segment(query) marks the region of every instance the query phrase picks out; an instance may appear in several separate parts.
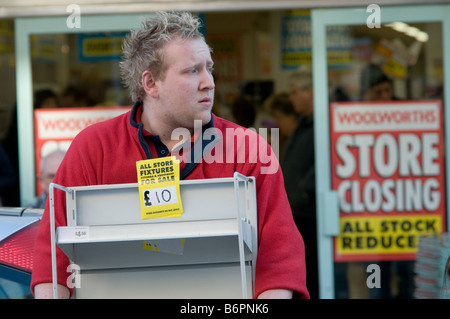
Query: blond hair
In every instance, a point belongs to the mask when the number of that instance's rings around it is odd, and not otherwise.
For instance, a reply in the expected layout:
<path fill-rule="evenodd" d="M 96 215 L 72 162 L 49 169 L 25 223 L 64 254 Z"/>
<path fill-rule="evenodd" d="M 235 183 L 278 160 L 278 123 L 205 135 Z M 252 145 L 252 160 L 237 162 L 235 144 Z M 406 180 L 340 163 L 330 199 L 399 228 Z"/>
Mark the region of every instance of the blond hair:
<path fill-rule="evenodd" d="M 289 84 L 293 85 L 299 88 L 300 89 L 306 89 L 312 87 L 313 83 L 312 70 L 309 66 L 303 66 L 300 68 L 295 72 L 291 74 L 290 75 L 288 79 Z"/>
<path fill-rule="evenodd" d="M 148 69 L 157 80 L 163 78 L 166 66 L 164 63 L 164 48 L 167 43 L 175 38 L 188 39 L 195 39 L 199 38 L 204 39 L 203 35 L 200 31 L 201 21 L 189 13 L 185 12 L 167 12 L 159 11 L 150 17 L 143 20 L 143 29 L 132 30 L 125 38 L 122 46 L 123 56 L 120 65 L 122 80 L 125 86 L 129 88 L 131 98 L 133 102 L 142 102 L 144 98 L 145 94 L 142 84 L 142 73 Z"/>

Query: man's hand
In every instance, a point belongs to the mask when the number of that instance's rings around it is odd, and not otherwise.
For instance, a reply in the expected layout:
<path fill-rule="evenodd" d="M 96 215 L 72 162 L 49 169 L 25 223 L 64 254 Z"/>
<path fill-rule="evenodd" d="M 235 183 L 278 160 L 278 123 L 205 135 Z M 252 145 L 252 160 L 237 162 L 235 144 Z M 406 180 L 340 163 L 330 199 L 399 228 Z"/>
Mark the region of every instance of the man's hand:
<path fill-rule="evenodd" d="M 293 295 L 293 291 L 284 289 L 272 289 L 262 292 L 258 297 L 258 299 L 292 299 Z"/>
<path fill-rule="evenodd" d="M 52 299 L 53 297 L 53 287 L 52 283 L 43 283 L 35 286 L 34 291 L 34 295 L 36 299 Z M 70 292 L 68 288 L 64 286 L 58 284 L 57 286 L 58 294 L 58 299 L 69 299 L 70 297 Z"/>

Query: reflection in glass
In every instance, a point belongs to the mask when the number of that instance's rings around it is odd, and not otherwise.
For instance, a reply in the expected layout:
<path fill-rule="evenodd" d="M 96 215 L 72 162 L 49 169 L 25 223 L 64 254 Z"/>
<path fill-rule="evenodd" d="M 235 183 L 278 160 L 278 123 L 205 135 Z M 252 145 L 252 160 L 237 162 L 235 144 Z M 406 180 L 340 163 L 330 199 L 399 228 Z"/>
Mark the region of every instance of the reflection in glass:
<path fill-rule="evenodd" d="M 119 63 L 121 55 L 121 45 L 126 32 L 110 32 L 108 33 L 53 34 L 35 35 L 30 36 L 30 46 L 32 62 L 33 91 L 35 95 L 35 108 L 54 107 L 77 107 L 130 105 L 128 94 L 121 82 L 119 71 Z M 55 101 L 47 100 L 45 104 L 43 99 L 52 95 L 56 96 Z"/>

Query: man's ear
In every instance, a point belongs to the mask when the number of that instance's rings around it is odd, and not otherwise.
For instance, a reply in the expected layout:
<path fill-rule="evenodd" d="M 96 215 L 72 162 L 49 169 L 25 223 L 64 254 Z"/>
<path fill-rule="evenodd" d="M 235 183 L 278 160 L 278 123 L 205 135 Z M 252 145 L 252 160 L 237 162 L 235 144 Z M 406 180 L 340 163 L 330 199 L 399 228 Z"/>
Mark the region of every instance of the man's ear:
<path fill-rule="evenodd" d="M 143 72 L 142 77 L 142 82 L 143 88 L 146 93 L 147 94 L 154 98 L 157 98 L 159 94 L 158 91 L 158 87 L 155 79 L 153 75 L 150 71 L 147 70 Z"/>

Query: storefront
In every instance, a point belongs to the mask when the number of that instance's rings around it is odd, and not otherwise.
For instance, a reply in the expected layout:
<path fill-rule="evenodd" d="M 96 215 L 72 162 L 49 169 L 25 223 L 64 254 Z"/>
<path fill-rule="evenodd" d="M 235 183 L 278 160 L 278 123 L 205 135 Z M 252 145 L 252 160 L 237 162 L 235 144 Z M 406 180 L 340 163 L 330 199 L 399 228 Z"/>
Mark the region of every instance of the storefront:
<path fill-rule="evenodd" d="M 444 56 L 449 54 L 450 6 L 446 4 L 420 5 L 412 1 L 386 5 L 355 5 L 348 3 L 339 8 L 331 8 L 331 2 L 317 1 L 310 4 L 287 1 L 269 3 L 265 1 L 231 1 L 218 7 L 206 0 L 202 7 L 195 3 L 188 8 L 182 8 L 173 3 L 165 9 L 184 9 L 197 12 L 205 22 L 205 36 L 213 48 L 217 74 L 216 113 L 229 118 L 232 101 L 242 92 L 251 93 L 263 113 L 263 102 L 271 93 L 288 90 L 286 77 L 304 63 L 312 66 L 314 79 L 316 181 L 320 298 L 414 298 L 413 268 L 418 244 L 418 236 L 446 232 L 448 228 L 447 150 L 449 106 L 444 97 L 450 94 L 447 84 L 450 71 Z M 62 13 L 56 9 L 34 15 L 25 10 L 14 18 L 16 95 L 8 100 L 17 102 L 21 205 L 27 205 L 39 193 L 35 178 L 39 170 L 39 160 L 47 148 L 66 148 L 74 134 L 85 126 L 123 111 L 131 105 L 126 90 L 122 87 L 118 70 L 121 38 L 131 29 L 140 27 L 140 17 L 155 9 L 149 5 L 140 11 L 131 5 L 118 9 L 112 5 L 104 12 L 92 5 L 77 2 Z M 370 64 L 378 66 L 390 81 L 392 93 L 391 101 L 380 102 L 366 94 L 370 86 L 361 81 Z M 42 89 L 58 92 L 60 108 L 42 110 L 35 106 L 34 94 Z M 274 125 L 266 115 L 258 126 Z M 74 89 L 82 95 L 73 95 Z"/>
<path fill-rule="evenodd" d="M 444 58 L 449 53 L 450 45 L 446 36 L 449 31 L 448 6 L 381 7 L 373 5 L 363 9 L 347 9 L 313 10 L 312 19 L 313 52 L 316 128 L 316 189 L 318 197 L 320 287 L 322 297 L 353 298 L 415 298 L 421 293 L 413 275 L 420 274 L 414 266 L 419 236 L 445 232 L 448 228 L 448 192 L 446 188 L 448 161 L 446 154 L 448 135 L 448 101 L 442 97 L 449 95 L 448 81 L 449 73 L 448 64 Z M 336 32 L 359 39 L 353 43 L 352 60 L 348 67 L 335 67 L 336 51 L 327 45 Z M 320 93 L 329 89 L 330 85 L 344 89 L 349 99 L 339 99 Z M 390 97 L 383 96 L 383 84 L 392 90 Z M 369 63 L 379 67 L 383 74 L 377 74 L 376 68 L 367 68 Z M 446 270 L 440 268 L 441 276 Z M 347 55 L 338 55 L 341 60 Z M 443 249 L 448 258 L 448 250 Z"/>

